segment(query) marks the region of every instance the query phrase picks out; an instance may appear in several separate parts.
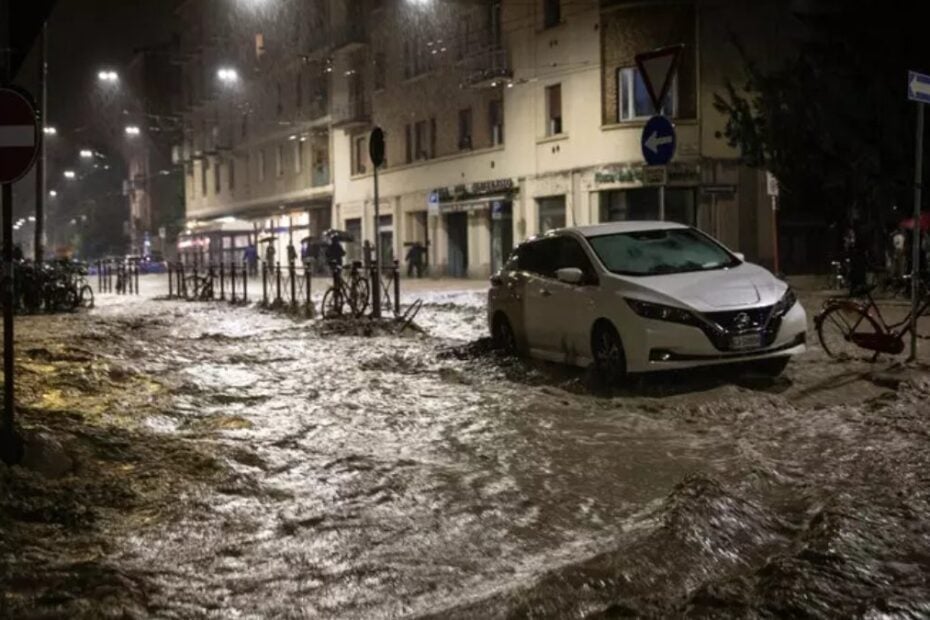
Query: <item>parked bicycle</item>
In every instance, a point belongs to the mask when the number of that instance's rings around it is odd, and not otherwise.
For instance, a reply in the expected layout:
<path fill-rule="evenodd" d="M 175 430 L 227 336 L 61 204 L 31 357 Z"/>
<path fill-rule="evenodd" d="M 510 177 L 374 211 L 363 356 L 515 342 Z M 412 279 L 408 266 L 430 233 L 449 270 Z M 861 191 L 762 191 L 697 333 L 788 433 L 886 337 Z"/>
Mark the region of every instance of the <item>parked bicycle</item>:
<path fill-rule="evenodd" d="M 911 333 L 912 308 L 900 321 L 888 321 L 871 295 L 873 288 L 862 291 L 863 299 L 843 298 L 828 299 L 814 320 L 819 341 L 825 352 L 834 359 L 845 360 L 865 359 L 872 362 L 876 361 L 880 354 L 899 355 L 905 350 L 905 337 Z M 917 318 L 930 315 L 930 297 L 925 286 L 917 311 Z M 928 337 L 918 333 L 919 338 Z"/>
<path fill-rule="evenodd" d="M 365 287 L 359 283 L 363 280 L 352 272 L 350 276 L 351 280 L 347 284 L 342 275 L 343 268 L 336 263 L 331 263 L 333 282 L 324 295 L 322 305 L 323 318 L 336 318 L 348 313 L 355 317 L 361 316 L 367 306 L 367 291 L 362 290 L 368 286 L 366 281 Z M 358 269 L 353 262 L 353 270 Z M 365 297 L 361 297 L 364 291 Z"/>
<path fill-rule="evenodd" d="M 184 279 L 184 296 L 187 301 L 205 301 L 213 299 L 214 275 L 211 269 L 202 275 L 195 273 L 188 276 Z"/>

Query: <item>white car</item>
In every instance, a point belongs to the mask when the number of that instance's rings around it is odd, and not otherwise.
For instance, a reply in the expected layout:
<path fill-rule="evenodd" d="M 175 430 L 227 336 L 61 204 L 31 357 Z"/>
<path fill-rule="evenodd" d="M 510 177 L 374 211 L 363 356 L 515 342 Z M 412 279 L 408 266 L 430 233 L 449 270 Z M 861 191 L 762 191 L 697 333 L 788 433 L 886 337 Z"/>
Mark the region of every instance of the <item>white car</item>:
<path fill-rule="evenodd" d="M 752 361 L 757 368 L 776 376 L 782 372 L 792 356 L 804 352 L 807 324 L 806 313 L 787 284 L 762 267 L 749 263 L 700 230 L 674 223 L 645 221 L 613 223 L 556 230 L 518 245 L 502 270 L 493 276 L 487 304 L 490 331 L 497 345 L 538 358 L 582 366 L 593 364 L 612 380 L 633 373 Z"/>

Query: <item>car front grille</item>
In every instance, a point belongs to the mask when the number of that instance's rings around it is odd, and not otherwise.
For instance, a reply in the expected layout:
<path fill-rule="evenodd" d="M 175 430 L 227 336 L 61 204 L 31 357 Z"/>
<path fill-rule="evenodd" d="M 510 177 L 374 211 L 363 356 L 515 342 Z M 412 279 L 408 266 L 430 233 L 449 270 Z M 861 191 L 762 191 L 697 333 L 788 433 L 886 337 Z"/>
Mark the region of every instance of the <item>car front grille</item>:
<path fill-rule="evenodd" d="M 730 333 L 736 333 L 755 330 L 763 328 L 767 323 L 771 315 L 773 306 L 767 306 L 765 307 L 728 311 L 704 313 L 705 318 L 717 325 L 723 330 Z"/>

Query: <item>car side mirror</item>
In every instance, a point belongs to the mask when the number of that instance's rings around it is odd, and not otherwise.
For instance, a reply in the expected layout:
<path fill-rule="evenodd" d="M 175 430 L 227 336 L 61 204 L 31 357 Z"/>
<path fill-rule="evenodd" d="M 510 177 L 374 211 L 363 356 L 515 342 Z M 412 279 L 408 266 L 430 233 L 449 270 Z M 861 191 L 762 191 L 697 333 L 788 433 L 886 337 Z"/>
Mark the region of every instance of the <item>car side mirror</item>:
<path fill-rule="evenodd" d="M 741 262 L 745 262 L 745 255 L 741 252 L 733 252 L 734 256 Z"/>
<path fill-rule="evenodd" d="M 583 280 L 584 275 L 581 269 L 574 267 L 556 269 L 556 276 L 559 281 L 570 284 L 579 284 Z"/>

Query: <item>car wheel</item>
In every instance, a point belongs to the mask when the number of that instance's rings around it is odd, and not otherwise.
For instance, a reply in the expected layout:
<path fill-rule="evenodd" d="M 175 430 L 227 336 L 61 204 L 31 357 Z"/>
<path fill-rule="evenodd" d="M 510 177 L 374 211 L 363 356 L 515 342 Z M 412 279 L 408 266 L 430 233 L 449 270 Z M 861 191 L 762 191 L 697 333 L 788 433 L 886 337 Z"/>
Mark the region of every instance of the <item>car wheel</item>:
<path fill-rule="evenodd" d="M 495 347 L 509 354 L 517 354 L 517 349 L 516 336 L 508 318 L 500 312 L 495 317 L 492 332 L 492 336 Z"/>
<path fill-rule="evenodd" d="M 791 356 L 779 356 L 781 357 L 768 358 L 754 362 L 752 366 L 754 370 L 768 377 L 774 378 L 779 376 L 783 373 L 791 359 Z"/>
<path fill-rule="evenodd" d="M 605 321 L 601 321 L 595 325 L 592 335 L 592 355 L 597 372 L 603 380 L 609 383 L 621 381 L 626 376 L 626 363 L 625 354 L 620 337 L 613 325 Z"/>

